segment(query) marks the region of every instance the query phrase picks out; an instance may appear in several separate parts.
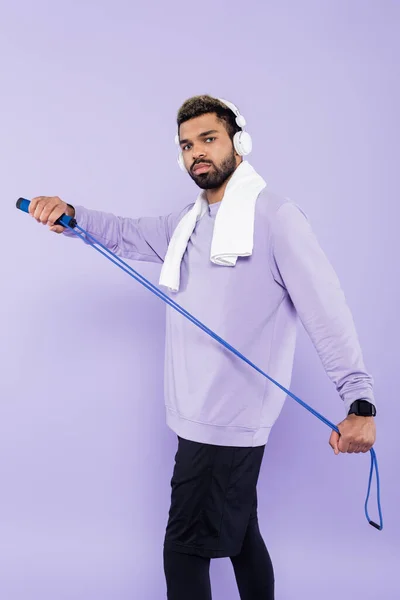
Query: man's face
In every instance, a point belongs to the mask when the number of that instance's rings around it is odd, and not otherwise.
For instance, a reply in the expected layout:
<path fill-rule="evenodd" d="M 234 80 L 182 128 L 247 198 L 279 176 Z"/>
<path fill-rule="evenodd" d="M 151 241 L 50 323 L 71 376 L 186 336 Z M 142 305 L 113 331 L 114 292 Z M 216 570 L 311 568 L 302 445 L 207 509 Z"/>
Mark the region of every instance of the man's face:
<path fill-rule="evenodd" d="M 240 163 L 241 159 L 234 149 L 230 138 L 223 122 L 219 121 L 215 113 L 209 113 L 186 121 L 180 127 L 180 144 L 185 165 L 191 177 L 201 189 L 212 189 L 219 188 L 232 174 Z"/>

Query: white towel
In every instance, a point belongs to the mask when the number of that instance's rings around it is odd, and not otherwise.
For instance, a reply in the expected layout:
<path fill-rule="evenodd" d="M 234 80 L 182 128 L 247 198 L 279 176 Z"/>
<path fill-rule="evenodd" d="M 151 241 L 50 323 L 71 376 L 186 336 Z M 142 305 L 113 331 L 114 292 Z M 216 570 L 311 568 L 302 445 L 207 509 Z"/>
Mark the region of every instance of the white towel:
<path fill-rule="evenodd" d="M 254 222 L 256 200 L 260 192 L 266 187 L 266 183 L 263 179 L 248 162 L 243 160 L 234 172 L 226 187 L 225 192 L 216 216 L 211 247 L 210 259 L 213 263 L 223 266 L 235 266 L 238 257 L 250 256 L 253 250 Z M 175 229 L 169 244 L 161 272 L 159 284 L 174 292 L 179 291 L 180 279 L 180 265 L 188 243 L 197 222 L 208 209 L 208 204 L 205 191 L 201 191 L 193 207 L 181 220 Z"/>

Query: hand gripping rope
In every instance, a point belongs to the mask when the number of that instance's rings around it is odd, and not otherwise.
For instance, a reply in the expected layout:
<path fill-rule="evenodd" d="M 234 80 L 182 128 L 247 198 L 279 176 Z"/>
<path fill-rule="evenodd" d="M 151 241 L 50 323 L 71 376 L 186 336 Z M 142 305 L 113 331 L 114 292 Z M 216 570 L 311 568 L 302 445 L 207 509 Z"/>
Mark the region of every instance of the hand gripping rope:
<path fill-rule="evenodd" d="M 228 349 L 277 386 L 329 427 L 340 435 L 339 429 L 331 422 L 311 407 L 264 372 L 238 351 L 193 316 L 125 262 L 78 225 L 75 219 L 64 214 L 54 224 L 61 225 L 69 229 L 120 268 L 192 322 Z M 378 465 L 375 451 L 372 447 L 370 450 L 371 459 L 371 463 L 367 493 L 365 504 L 365 514 L 369 524 L 379 530 L 383 530 L 383 522 L 380 498 L 380 483 Z M 377 501 L 380 525 L 370 519 L 368 511 L 368 505 L 374 468 L 376 473 L 377 495 Z M 28 213 L 30 201 L 23 198 L 19 198 L 16 204 L 17 208 Z M 86 235 L 86 241 L 85 239 L 82 234 Z"/>

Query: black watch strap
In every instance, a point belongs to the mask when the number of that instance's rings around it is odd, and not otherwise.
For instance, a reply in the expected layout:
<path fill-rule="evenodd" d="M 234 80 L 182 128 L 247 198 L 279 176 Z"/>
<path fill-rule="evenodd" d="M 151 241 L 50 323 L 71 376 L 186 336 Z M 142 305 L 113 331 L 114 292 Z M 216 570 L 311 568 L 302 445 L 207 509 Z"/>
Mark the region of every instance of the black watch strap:
<path fill-rule="evenodd" d="M 376 408 L 369 400 L 360 399 L 355 401 L 351 404 L 348 415 L 353 414 L 360 416 L 376 416 Z"/>

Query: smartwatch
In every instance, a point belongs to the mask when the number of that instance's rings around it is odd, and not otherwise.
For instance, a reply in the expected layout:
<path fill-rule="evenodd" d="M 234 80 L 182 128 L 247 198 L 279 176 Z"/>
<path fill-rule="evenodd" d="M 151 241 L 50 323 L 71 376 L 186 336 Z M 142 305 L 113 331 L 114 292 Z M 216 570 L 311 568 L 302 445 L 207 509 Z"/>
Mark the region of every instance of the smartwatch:
<path fill-rule="evenodd" d="M 360 399 L 353 402 L 350 407 L 348 415 L 353 414 L 360 416 L 371 416 L 376 417 L 376 407 L 372 403 L 367 400 Z"/>

